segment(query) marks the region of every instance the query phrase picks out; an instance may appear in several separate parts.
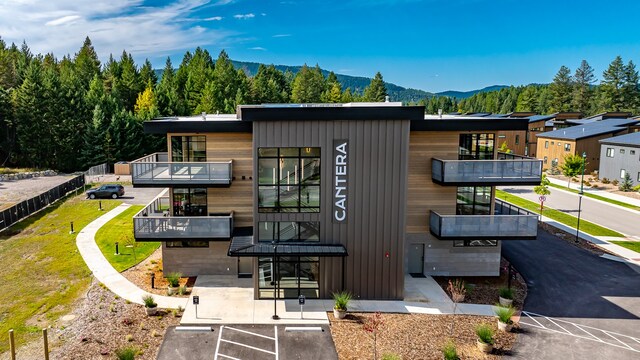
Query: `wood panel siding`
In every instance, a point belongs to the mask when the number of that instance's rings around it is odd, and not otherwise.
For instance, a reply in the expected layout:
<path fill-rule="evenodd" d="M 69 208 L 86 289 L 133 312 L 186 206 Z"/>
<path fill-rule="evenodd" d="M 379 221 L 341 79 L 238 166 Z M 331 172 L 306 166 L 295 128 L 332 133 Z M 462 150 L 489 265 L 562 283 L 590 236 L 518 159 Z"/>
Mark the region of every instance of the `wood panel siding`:
<path fill-rule="evenodd" d="M 526 141 L 527 131 L 521 130 L 516 131 L 501 131 L 497 132 L 495 142 L 495 146 L 496 150 L 499 150 L 503 143 L 506 143 L 508 148 L 510 149 L 513 154 L 521 155 L 525 156 Z"/>

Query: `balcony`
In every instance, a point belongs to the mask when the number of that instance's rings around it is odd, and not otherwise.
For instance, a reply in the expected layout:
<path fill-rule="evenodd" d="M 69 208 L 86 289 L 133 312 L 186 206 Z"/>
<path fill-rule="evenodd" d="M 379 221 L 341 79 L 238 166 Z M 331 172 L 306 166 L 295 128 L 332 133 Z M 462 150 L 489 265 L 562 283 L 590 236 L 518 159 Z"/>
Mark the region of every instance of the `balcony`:
<path fill-rule="evenodd" d="M 136 160 L 131 163 L 131 168 L 132 182 L 134 186 L 149 187 L 186 186 L 230 186 L 232 179 L 232 161 L 220 162 L 168 162 L 168 153 L 155 153 Z"/>
<path fill-rule="evenodd" d="M 538 215 L 442 215 L 431 210 L 430 215 L 430 232 L 437 238 L 441 240 L 466 240 L 470 239 L 509 240 L 531 240 L 536 239 L 537 235 L 538 219 Z"/>
<path fill-rule="evenodd" d="M 133 217 L 134 229 L 134 236 L 137 241 L 156 241 L 205 240 L 230 239 L 233 231 L 233 212 L 221 214 L 211 214 L 208 216 L 197 216 L 187 217 L 169 216 L 169 197 L 165 195 L 166 191 Z"/>
<path fill-rule="evenodd" d="M 461 186 L 523 185 L 539 185 L 541 180 L 542 172 L 542 161 L 536 159 L 523 157 L 519 158 L 512 157 L 499 160 L 450 160 L 432 159 L 432 180 L 440 185 Z"/>

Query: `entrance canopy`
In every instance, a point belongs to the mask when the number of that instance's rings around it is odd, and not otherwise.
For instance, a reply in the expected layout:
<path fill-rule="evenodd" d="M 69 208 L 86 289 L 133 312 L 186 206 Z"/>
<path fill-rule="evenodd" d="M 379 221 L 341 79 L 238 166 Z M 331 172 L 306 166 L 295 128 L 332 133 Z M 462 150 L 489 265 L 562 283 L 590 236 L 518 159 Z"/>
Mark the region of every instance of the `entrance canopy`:
<path fill-rule="evenodd" d="M 228 253 L 229 256 L 247 257 L 266 256 L 273 256 L 275 252 L 279 256 L 308 256 L 331 257 L 344 257 L 348 256 L 347 250 L 343 245 L 337 244 L 307 244 L 309 243 L 299 244 L 277 243 L 275 251 L 273 245 L 269 243 L 263 243 L 253 244 L 253 236 L 238 236 L 232 238 Z"/>

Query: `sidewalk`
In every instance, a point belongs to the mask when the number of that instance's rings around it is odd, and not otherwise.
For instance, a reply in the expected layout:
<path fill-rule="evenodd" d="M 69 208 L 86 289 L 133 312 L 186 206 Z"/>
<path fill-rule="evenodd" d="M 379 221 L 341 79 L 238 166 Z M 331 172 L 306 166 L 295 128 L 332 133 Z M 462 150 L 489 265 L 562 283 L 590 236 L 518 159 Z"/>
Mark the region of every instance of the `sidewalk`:
<path fill-rule="evenodd" d="M 589 187 L 584 187 L 583 190 L 584 192 L 604 197 L 609 199 L 626 203 L 632 205 L 640 207 L 640 199 L 637 199 L 621 195 L 616 194 L 603 190 L 593 189 Z M 562 186 L 567 187 L 567 182 L 563 180 L 556 179 L 549 176 L 548 178 L 551 183 Z M 569 184 L 569 188 L 576 190 L 580 190 L 580 184 L 572 182 Z M 635 211 L 634 210 L 622 207 L 621 208 L 631 211 Z M 555 188 L 551 190 L 560 190 Z M 610 205 L 616 206 L 616 205 L 608 203 Z M 592 199 L 597 201 L 599 199 Z"/>
<path fill-rule="evenodd" d="M 171 308 L 175 309 L 179 307 L 185 308 L 187 303 L 188 299 L 184 298 L 161 296 L 146 292 L 139 288 L 114 269 L 113 267 L 104 256 L 95 242 L 95 235 L 99 229 L 115 217 L 127 209 L 130 205 L 126 204 L 122 204 L 89 224 L 77 235 L 76 242 L 79 251 L 85 262 L 97 280 L 104 284 L 111 291 L 124 299 L 136 304 L 143 304 L 142 297 L 146 295 L 152 295 L 157 303 L 159 308 Z"/>

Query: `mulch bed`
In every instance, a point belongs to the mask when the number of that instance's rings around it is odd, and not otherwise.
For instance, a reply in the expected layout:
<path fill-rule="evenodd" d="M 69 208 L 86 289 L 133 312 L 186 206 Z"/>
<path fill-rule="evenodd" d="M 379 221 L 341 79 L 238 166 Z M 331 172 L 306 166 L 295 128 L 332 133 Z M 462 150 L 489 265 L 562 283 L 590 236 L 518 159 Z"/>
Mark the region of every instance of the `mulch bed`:
<path fill-rule="evenodd" d="M 574 246 L 581 248 L 599 256 L 600 256 L 606 253 L 607 254 L 618 256 L 588 241 L 581 238 L 576 242 L 576 233 L 569 233 L 563 230 L 561 230 L 550 225 L 545 223 L 539 222 L 540 227 L 545 231 L 557 237 Z"/>
<path fill-rule="evenodd" d="M 451 296 L 447 290 L 449 280 L 462 279 L 467 286 L 467 292 L 463 303 L 496 305 L 499 300 L 499 289 L 508 285 L 508 270 L 509 262 L 502 257 L 500 269 L 500 276 L 490 277 L 451 277 L 435 276 L 433 277 L 449 296 Z M 527 288 L 526 283 L 522 277 L 515 268 L 512 268 L 512 276 L 511 287 L 514 291 L 514 299 L 513 306 L 521 310 L 527 294 Z"/>
<path fill-rule="evenodd" d="M 167 296 L 168 283 L 162 269 L 162 265 L 161 248 L 158 248 L 155 252 L 146 259 L 135 266 L 126 270 L 122 273 L 126 278 L 145 291 L 155 294 Z M 180 286 L 186 285 L 189 291 L 184 295 L 172 295 L 179 297 L 188 297 L 188 294 L 195 283 L 197 277 L 180 278 Z M 154 288 L 151 288 L 151 282 L 150 278 L 152 273 L 154 274 Z"/>
<path fill-rule="evenodd" d="M 85 298 L 80 301 L 73 314 L 77 317 L 66 326 L 56 327 L 51 333 L 50 337 L 53 341 L 52 359 L 111 359 L 115 358 L 114 352 L 118 349 L 129 347 L 134 348 L 140 352 L 136 359 L 155 359 L 167 327 L 178 325 L 180 321 L 179 314 L 164 310 L 159 310 L 159 315 L 150 317 L 146 315 L 144 307 L 140 305 L 128 303 L 95 282 L 90 287 Z"/>
<path fill-rule="evenodd" d="M 516 333 L 504 333 L 497 330 L 497 321 L 495 317 L 460 315 L 394 314 L 382 313 L 383 324 L 377 334 L 377 351 L 379 360 L 385 354 L 393 354 L 399 356 L 403 359 L 442 359 L 441 347 L 451 339 L 455 342 L 460 359 L 499 359 L 502 355 L 509 354 L 516 339 Z M 366 320 L 375 314 L 349 313 L 344 320 L 336 320 L 330 312 L 329 317 L 331 324 L 331 331 L 340 359 L 373 359 L 373 353 L 374 345 L 373 334 L 364 330 L 363 325 Z M 487 323 L 495 330 L 495 343 L 493 353 L 488 355 L 480 352 L 476 347 L 475 327 L 481 323 Z M 452 337 L 450 329 L 452 318 L 455 319 Z"/>

